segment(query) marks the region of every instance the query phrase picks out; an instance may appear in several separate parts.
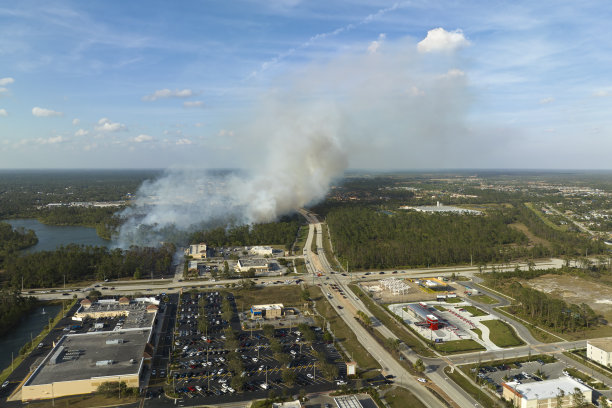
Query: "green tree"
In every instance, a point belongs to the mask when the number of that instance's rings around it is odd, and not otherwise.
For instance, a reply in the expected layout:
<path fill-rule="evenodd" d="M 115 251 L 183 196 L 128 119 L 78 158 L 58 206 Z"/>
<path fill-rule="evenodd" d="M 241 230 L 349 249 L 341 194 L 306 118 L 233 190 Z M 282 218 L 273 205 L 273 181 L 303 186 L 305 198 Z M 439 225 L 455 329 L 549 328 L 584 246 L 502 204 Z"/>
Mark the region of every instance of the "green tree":
<path fill-rule="evenodd" d="M 283 368 L 282 371 L 281 376 L 283 383 L 289 387 L 293 386 L 297 376 L 295 372 L 295 371 L 292 370 L 287 368 Z"/>
<path fill-rule="evenodd" d="M 576 387 L 573 393 L 572 392 L 573 407 L 576 408 L 583 408 L 588 406 L 589 404 L 585 399 L 584 395 L 580 389 Z"/>
<path fill-rule="evenodd" d="M 417 359 L 414 365 L 415 370 L 420 373 L 424 372 L 425 370 L 425 366 L 422 360 L 420 358 L 418 359 Z"/>
<path fill-rule="evenodd" d="M 263 333 L 268 339 L 272 339 L 274 337 L 275 329 L 273 325 L 268 324 L 264 324 L 262 328 L 263 332 Z"/>
<path fill-rule="evenodd" d="M 601 395 L 599 399 L 599 408 L 610 408 L 610 405 L 607 398 L 603 395 Z"/>

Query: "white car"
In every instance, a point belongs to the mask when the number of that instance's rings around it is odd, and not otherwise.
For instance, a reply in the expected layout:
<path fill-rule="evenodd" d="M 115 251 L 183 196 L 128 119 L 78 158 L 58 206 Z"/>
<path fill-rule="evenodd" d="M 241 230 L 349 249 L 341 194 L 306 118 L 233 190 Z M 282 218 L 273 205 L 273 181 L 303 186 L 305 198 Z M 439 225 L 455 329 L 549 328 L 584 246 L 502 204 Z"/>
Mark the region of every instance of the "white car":
<path fill-rule="evenodd" d="M 198 385 L 196 385 L 195 388 L 198 392 L 201 392 L 202 391 L 202 387 L 201 387 Z"/>
<path fill-rule="evenodd" d="M 258 358 L 254 357 L 253 356 L 252 360 L 254 363 L 258 362 Z"/>
<path fill-rule="evenodd" d="M 310 373 L 308 373 L 307 376 L 309 379 L 314 379 L 314 376 Z"/>
<path fill-rule="evenodd" d="M 418 378 L 418 381 L 422 383 L 426 383 L 427 381 L 427 379 L 420 377 L 422 378 Z"/>
<path fill-rule="evenodd" d="M 342 380 L 337 380 L 336 383 L 336 385 L 346 385 L 346 381 Z"/>

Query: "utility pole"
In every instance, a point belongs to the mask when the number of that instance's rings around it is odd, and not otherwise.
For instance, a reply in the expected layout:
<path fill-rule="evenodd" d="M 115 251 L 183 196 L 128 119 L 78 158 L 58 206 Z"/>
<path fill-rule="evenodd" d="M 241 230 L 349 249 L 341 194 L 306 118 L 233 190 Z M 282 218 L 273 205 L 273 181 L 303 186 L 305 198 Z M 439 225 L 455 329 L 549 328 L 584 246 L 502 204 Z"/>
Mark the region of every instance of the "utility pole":
<path fill-rule="evenodd" d="M 65 290 L 66 287 L 66 276 L 64 273 L 63 278 L 63 286 Z"/>
<path fill-rule="evenodd" d="M 23 294 L 24 288 L 24 278 L 22 275 L 22 283 L 21 287 L 22 285 L 21 291 Z"/>

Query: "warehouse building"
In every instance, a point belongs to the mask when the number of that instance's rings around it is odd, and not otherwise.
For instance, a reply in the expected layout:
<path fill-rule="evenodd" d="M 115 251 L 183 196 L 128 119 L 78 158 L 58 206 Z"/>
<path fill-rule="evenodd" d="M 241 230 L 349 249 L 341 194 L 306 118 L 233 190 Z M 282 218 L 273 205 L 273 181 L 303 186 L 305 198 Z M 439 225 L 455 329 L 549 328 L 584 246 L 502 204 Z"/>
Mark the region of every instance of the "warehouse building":
<path fill-rule="evenodd" d="M 282 317 L 284 309 L 283 304 L 268 304 L 264 305 L 253 305 L 251 308 L 251 318 L 258 318 L 271 319 L 275 318 Z"/>
<path fill-rule="evenodd" d="M 602 338 L 598 339 L 592 339 L 587 341 L 587 358 L 601 365 L 608 367 L 612 365 L 612 338 Z"/>
<path fill-rule="evenodd" d="M 118 301 L 81 302 L 81 307 L 75 316 L 78 320 L 103 318 L 120 316 L 120 322 L 110 331 L 91 331 L 86 333 L 68 334 L 61 338 L 24 384 L 21 391 L 22 401 L 29 401 L 96 392 L 100 385 L 106 382 L 125 382 L 128 387 L 140 387 L 140 381 L 143 365 L 149 363 L 153 354 L 152 335 L 152 327 L 159 309 L 156 304 L 149 302 L 150 298 L 142 298 L 140 302 L 134 301 L 125 298 Z"/>
<path fill-rule="evenodd" d="M 562 408 L 572 407 L 574 403 L 574 399 L 573 395 L 576 389 L 583 394 L 585 401 L 592 402 L 592 389 L 582 384 L 567 375 L 566 377 L 536 382 L 521 384 L 517 382 L 511 382 L 503 383 L 503 398 L 509 401 L 512 401 L 514 406 L 520 408 L 547 408 L 558 407 L 558 399 L 562 394 Z"/>

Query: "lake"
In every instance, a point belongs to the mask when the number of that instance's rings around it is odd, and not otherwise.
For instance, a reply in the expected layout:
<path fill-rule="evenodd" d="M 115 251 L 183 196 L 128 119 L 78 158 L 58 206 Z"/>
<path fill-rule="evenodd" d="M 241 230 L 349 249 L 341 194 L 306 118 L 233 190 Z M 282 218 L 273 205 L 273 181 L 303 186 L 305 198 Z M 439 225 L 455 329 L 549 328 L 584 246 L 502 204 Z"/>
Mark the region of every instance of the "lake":
<path fill-rule="evenodd" d="M 19 350 L 32 338 L 36 337 L 41 332 L 45 325 L 49 323 L 49 318 L 54 318 L 61 309 L 62 305 L 48 305 L 33 309 L 33 311 L 25 316 L 22 320 L 12 331 L 2 338 L 0 338 L 0 350 L 3 350 L 0 354 L 0 371 L 7 367 L 11 364 L 11 352 L 15 357 L 19 355 Z M 45 312 L 43 315 L 43 308 Z"/>
<path fill-rule="evenodd" d="M 35 252 L 49 250 L 53 250 L 63 245 L 74 244 L 83 245 L 100 246 L 109 247 L 112 242 L 103 239 L 97 235 L 95 228 L 79 226 L 56 226 L 43 224 L 35 219 L 13 219 L 4 221 L 10 224 L 15 228 L 22 227 L 27 230 L 29 229 L 34 230 L 39 241 L 36 245 L 25 250 L 25 252 Z"/>

